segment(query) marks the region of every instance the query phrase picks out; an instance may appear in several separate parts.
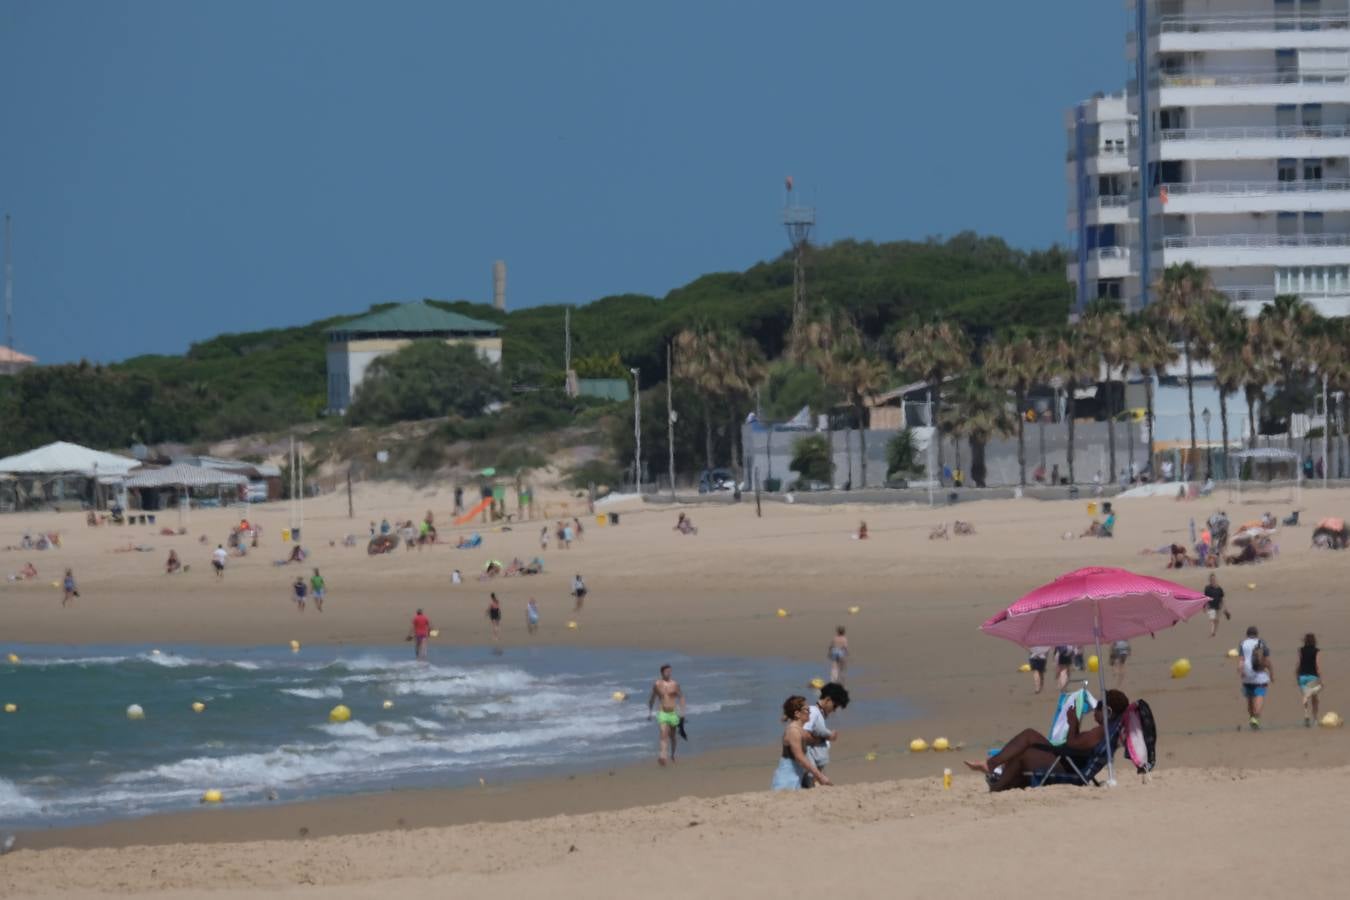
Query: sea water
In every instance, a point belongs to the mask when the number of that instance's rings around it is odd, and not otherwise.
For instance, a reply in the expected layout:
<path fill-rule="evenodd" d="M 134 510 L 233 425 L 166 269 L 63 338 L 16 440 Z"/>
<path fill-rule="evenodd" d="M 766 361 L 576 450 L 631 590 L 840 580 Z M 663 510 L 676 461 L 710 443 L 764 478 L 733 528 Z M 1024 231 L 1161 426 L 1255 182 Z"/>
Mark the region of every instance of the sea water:
<path fill-rule="evenodd" d="M 812 694 L 806 684 L 820 667 L 769 659 L 692 657 L 643 651 L 546 647 L 511 648 L 498 656 L 483 648 L 432 647 L 429 663 L 417 663 L 408 649 L 336 647 L 250 648 L 187 645 L 63 647 L 9 647 L 21 657 L 19 665 L 0 661 L 0 704 L 17 703 L 19 712 L 0 715 L 0 825 L 28 827 L 89 822 L 196 806 L 205 789 L 220 789 L 231 806 L 405 787 L 463 785 L 586 770 L 649 758 L 656 750 L 656 727 L 647 720 L 646 697 L 662 663 L 670 662 L 688 698 L 688 742 L 680 743 L 680 754 L 736 745 L 763 743 L 768 767 L 776 756 L 781 702 L 790 693 Z M 838 719 L 841 728 L 906 715 L 899 702 L 857 702 Z M 351 722 L 330 723 L 329 711 L 339 703 L 352 709 Z M 146 711 L 143 720 L 128 720 L 125 709 L 134 702 Z"/>

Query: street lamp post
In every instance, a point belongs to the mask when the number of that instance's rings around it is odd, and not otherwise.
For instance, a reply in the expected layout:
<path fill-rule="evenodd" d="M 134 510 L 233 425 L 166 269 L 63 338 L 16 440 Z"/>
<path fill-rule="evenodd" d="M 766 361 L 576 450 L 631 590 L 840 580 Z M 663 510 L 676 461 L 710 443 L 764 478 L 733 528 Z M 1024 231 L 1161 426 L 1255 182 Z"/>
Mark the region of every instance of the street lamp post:
<path fill-rule="evenodd" d="M 1212 478 L 1212 446 L 1210 443 L 1210 434 L 1211 412 L 1207 407 L 1202 410 L 1202 419 L 1205 427 L 1206 443 L 1206 458 L 1207 462 L 1206 471 L 1206 476 L 1207 480 Z"/>
<path fill-rule="evenodd" d="M 641 444 L 639 370 L 631 367 L 630 371 L 634 379 L 634 418 L 635 452 L 634 460 L 635 468 L 635 481 L 637 493 L 641 495 L 641 469 L 640 465 L 641 451 Z"/>

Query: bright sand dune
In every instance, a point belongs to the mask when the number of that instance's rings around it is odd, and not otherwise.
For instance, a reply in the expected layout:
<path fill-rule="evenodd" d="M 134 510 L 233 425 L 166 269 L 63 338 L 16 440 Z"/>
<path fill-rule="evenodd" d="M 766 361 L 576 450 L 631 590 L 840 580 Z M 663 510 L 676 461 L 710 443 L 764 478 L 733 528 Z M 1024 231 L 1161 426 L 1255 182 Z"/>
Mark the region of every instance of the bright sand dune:
<path fill-rule="evenodd" d="M 994 501 L 948 508 L 764 506 L 692 508 L 699 535 L 677 537 L 669 509 L 629 511 L 618 528 L 587 527 L 586 540 L 569 551 L 549 550 L 547 575 L 494 583 L 506 607 L 506 646 L 525 642 L 522 603 L 535 594 L 545 615 L 538 641 L 820 659 L 834 624 L 849 625 L 855 698 L 901 695 L 921 707 L 915 721 L 850 731 L 845 712 L 833 770 L 845 789 L 786 798 L 763 795 L 776 754 L 775 732 L 755 748 L 691 757 L 675 772 L 639 768 L 538 784 L 490 785 L 486 790 L 405 792 L 260 810 L 212 810 L 20 838 L 20 847 L 278 839 L 260 843 L 122 851 L 21 851 L 0 860 L 0 895 L 199 887 L 278 890 L 309 882 L 328 885 L 328 896 L 442 896 L 462 889 L 492 896 L 730 895 L 737 884 L 756 897 L 794 886 L 880 897 L 923 890 L 1020 896 L 1045 893 L 1067 859 L 1094 859 L 1084 825 L 1101 825 L 1110 839 L 1111 894 L 1122 895 L 1127 871 L 1171 892 L 1203 896 L 1256 887 L 1326 887 L 1334 860 L 1320 844 L 1343 829 L 1346 731 L 1305 730 L 1291 673 L 1303 632 L 1318 632 L 1328 684 L 1322 708 L 1342 711 L 1350 618 L 1345 590 L 1350 554 L 1311 551 L 1308 526 L 1283 532 L 1277 561 L 1219 572 L 1235 615 L 1212 641 L 1204 618 L 1135 644 L 1126 691 L 1149 699 L 1160 722 L 1160 772 L 1144 787 L 1129 770 L 1118 791 L 1053 791 L 988 798 L 977 778 L 959 776 L 951 795 L 936 789 L 942 767 L 958 765 L 959 756 L 905 753 L 911 736 L 967 742 L 973 754 L 1021 727 L 1048 724 L 1050 695 L 1033 698 L 1018 647 L 980 635 L 978 622 L 1034 585 L 1081 564 L 1121 565 L 1164 576 L 1164 558 L 1137 551 L 1188 538 L 1188 519 L 1203 520 L 1220 501 L 1121 500 L 1115 541 L 1059 539 L 1086 526 L 1084 502 Z M 285 506 L 251 511 L 266 526 L 265 546 L 215 581 L 198 534 L 219 542 L 233 513 L 196 511 L 187 537 L 159 537 L 145 527 L 88 529 L 77 515 L 0 518 L 0 545 L 16 543 L 24 528 L 61 528 L 66 547 L 51 553 L 0 552 L 0 574 L 33 559 L 42 575 L 34 584 L 0 584 L 0 641 L 51 642 L 400 643 L 413 608 L 424 606 L 448 642 L 484 643 L 486 587 L 471 577 L 487 559 L 535 554 L 539 524 L 486 534 L 484 549 L 465 553 L 442 547 L 375 559 L 339 543 L 347 531 L 363 535 L 371 517 L 448 513 L 446 497 L 363 486 L 351 522 L 342 496 L 307 504 L 304 541 L 331 584 L 328 612 L 297 614 L 286 598 L 296 567 L 276 568 Z M 1274 649 L 1277 677 L 1261 735 L 1234 730 L 1246 718 L 1227 651 L 1253 623 Z M 1350 511 L 1350 490 L 1303 495 L 1303 522 Z M 592 591 L 578 629 L 568 631 L 570 575 L 583 572 Z M 929 542 L 928 528 L 958 515 L 977 524 L 978 537 Z M 48 583 L 73 565 L 84 596 L 69 610 Z M 1225 503 L 1235 523 L 1291 504 L 1274 499 L 1250 505 Z M 161 564 L 171 546 L 193 567 L 188 575 L 165 577 Z M 1172 681 L 1167 666 L 1181 655 L 1195 663 L 1189 679 Z M 486 820 L 519 821 L 392 834 L 391 830 Z M 154 545 L 154 553 L 115 553 L 127 541 Z M 1253 808 L 1269 821 L 1258 836 L 1246 823 Z M 848 537 L 864 517 L 873 537 L 864 543 Z M 1198 588 L 1205 573 L 1186 569 L 1177 579 Z M 610 810 L 566 822 L 535 817 Z M 1069 881 L 1085 891 L 1092 884 L 1085 866 Z M 457 589 L 448 584 L 454 566 L 470 577 Z"/>

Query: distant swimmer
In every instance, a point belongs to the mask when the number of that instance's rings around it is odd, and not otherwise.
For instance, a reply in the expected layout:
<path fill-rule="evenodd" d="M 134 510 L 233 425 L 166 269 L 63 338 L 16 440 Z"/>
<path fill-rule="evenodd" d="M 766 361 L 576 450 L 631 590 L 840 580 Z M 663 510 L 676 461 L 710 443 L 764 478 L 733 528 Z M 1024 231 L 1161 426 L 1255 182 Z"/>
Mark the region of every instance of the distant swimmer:
<path fill-rule="evenodd" d="M 672 677 L 672 667 L 667 663 L 660 668 L 660 677 L 653 684 L 648 703 L 650 721 L 654 707 L 659 703 L 660 707 L 656 714 L 659 731 L 659 746 L 658 763 L 664 767 L 673 755 L 671 750 L 676 731 L 680 727 L 682 717 L 686 710 L 686 699 L 679 684 Z"/>
<path fill-rule="evenodd" d="M 412 620 L 410 633 L 407 638 L 408 641 L 415 641 L 415 658 L 421 661 L 426 661 L 426 646 L 431 630 L 430 620 L 425 616 L 423 610 L 419 608 Z"/>

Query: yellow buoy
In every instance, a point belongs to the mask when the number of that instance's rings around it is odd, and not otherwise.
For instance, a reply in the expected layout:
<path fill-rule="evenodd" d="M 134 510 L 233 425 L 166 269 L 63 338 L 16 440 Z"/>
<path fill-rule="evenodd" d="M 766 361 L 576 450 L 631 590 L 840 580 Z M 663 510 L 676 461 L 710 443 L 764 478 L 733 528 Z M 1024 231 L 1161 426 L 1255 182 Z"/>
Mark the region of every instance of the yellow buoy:
<path fill-rule="evenodd" d="M 621 702 L 627 699 L 627 694 L 622 691 L 615 691 L 612 695 L 612 699 L 617 702 Z"/>
<path fill-rule="evenodd" d="M 566 624 L 568 629 L 577 629 L 578 625 L 576 621 L 570 621 Z"/>
<path fill-rule="evenodd" d="M 921 738 L 917 738 L 910 741 L 909 748 L 911 752 L 923 752 L 929 749 L 927 742 Z"/>
<path fill-rule="evenodd" d="M 1257 586 L 1256 583 L 1248 583 L 1246 587 L 1250 590 L 1255 590 Z"/>
<path fill-rule="evenodd" d="M 4 706 L 4 713 L 16 713 L 18 709 L 17 705 L 13 703 L 6 703 Z"/>
<path fill-rule="evenodd" d="M 17 654 L 10 652 L 7 657 L 8 662 L 12 664 L 19 664 L 21 660 Z"/>
<path fill-rule="evenodd" d="M 932 744 L 932 749 L 936 751 L 947 751 L 950 747 L 949 741 L 944 737 L 937 737 Z"/>
<path fill-rule="evenodd" d="M 860 606 L 852 606 L 847 610 L 851 615 L 855 615 L 859 613 L 861 608 Z"/>
<path fill-rule="evenodd" d="M 1019 666 L 1018 671 L 1024 673 L 1029 673 L 1032 669 L 1030 663 L 1024 663 Z"/>
<path fill-rule="evenodd" d="M 782 618 L 786 618 L 789 614 L 786 609 L 779 608 L 776 612 L 777 617 Z"/>
<path fill-rule="evenodd" d="M 349 722 L 352 716 L 351 711 L 346 705 L 339 704 L 330 711 L 329 718 L 330 722 L 337 723 L 344 723 Z"/>
<path fill-rule="evenodd" d="M 1240 651 L 1236 648 L 1230 648 L 1226 655 L 1230 658 L 1238 658 L 1240 655 Z"/>
<path fill-rule="evenodd" d="M 392 700 L 387 699 L 383 701 L 382 706 L 383 709 L 388 710 L 393 708 L 395 704 Z"/>
<path fill-rule="evenodd" d="M 1321 717 L 1320 722 L 1323 727 L 1332 728 L 1341 727 L 1343 723 L 1342 717 L 1338 714 L 1334 712 L 1328 712 Z"/>
<path fill-rule="evenodd" d="M 196 701 L 191 704 L 191 709 L 196 713 L 201 713 L 206 709 L 205 704 L 200 701 Z"/>
<path fill-rule="evenodd" d="M 1178 679 L 1186 677 L 1190 672 L 1192 667 L 1190 661 L 1184 657 L 1175 661 L 1171 666 L 1170 672 L 1173 679 Z"/>
<path fill-rule="evenodd" d="M 301 648 L 301 642 L 297 640 L 292 640 L 288 643 L 292 652 L 299 652 Z"/>
<path fill-rule="evenodd" d="M 209 789 L 202 794 L 201 802 L 209 804 L 217 804 L 222 802 L 223 798 L 221 791 L 217 789 Z"/>
<path fill-rule="evenodd" d="M 818 677 L 810 680 L 809 684 L 813 689 L 818 690 L 824 687 L 826 682 Z"/>
<path fill-rule="evenodd" d="M 438 629 L 431 629 L 429 632 L 429 636 L 433 638 L 438 638 L 440 633 Z"/>
<path fill-rule="evenodd" d="M 1090 655 L 1086 661 L 1087 670 L 1093 673 L 1097 673 L 1099 671 L 1100 661 L 1098 656 L 1094 655 Z"/>
<path fill-rule="evenodd" d="M 126 710 L 126 715 L 129 720 L 140 720 L 144 718 L 145 714 L 143 708 L 137 704 L 130 704 Z"/>
<path fill-rule="evenodd" d="M 876 760 L 877 756 L 876 752 L 869 752 L 865 754 L 865 760 L 869 762 Z"/>

